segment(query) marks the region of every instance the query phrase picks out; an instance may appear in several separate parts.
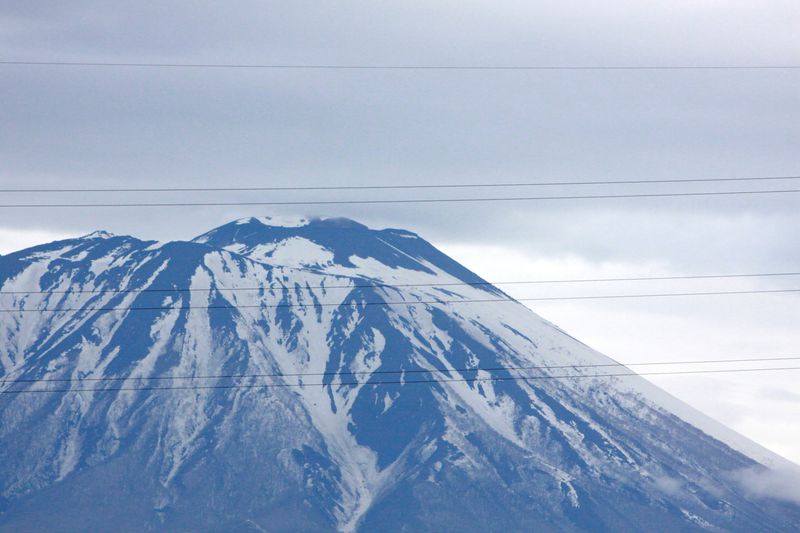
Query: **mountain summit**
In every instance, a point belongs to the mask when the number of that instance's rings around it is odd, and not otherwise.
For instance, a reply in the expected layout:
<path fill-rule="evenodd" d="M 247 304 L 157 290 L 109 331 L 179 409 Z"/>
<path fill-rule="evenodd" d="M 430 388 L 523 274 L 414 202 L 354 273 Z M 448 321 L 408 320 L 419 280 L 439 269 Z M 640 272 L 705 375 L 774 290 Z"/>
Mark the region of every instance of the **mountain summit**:
<path fill-rule="evenodd" d="M 0 257 L 0 373 L 3 377 L 0 400 L 0 531 L 479 531 L 790 531 L 800 529 L 800 506 L 751 491 L 746 481 L 770 474 L 783 460 L 708 419 L 639 377 L 592 375 L 625 372 L 625 368 L 572 338 L 412 233 L 397 229 L 374 230 L 349 219 L 259 218 L 236 220 L 186 242 L 158 243 L 104 232 L 46 244 Z"/>

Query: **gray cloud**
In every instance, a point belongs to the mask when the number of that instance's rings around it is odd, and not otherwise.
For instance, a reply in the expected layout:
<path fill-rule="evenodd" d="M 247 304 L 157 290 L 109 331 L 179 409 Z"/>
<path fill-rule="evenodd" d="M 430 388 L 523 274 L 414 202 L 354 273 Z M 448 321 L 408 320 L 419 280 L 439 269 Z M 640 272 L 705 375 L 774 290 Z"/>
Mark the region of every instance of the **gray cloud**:
<path fill-rule="evenodd" d="M 433 183 L 793 175 L 800 169 L 800 71 L 534 72 L 409 72 L 110 69 L 3 66 L 0 81 L 0 179 L 5 187 L 57 186 L 267 185 Z M 127 61 L 382 64 L 597 64 L 782 64 L 796 62 L 797 33 L 791 22 L 800 12 L 797 2 L 702 4 L 687 1 L 632 5 L 628 2 L 521 3 L 508 0 L 493 4 L 444 2 L 372 3 L 242 2 L 235 9 L 215 2 L 156 3 L 83 1 L 70 4 L 7 2 L 0 9 L 0 39 L 6 59 Z M 298 213 L 353 217 L 376 226 L 406 226 L 435 241 L 503 243 L 539 254 L 576 253 L 597 261 L 658 261 L 684 270 L 780 269 L 800 261 L 800 250 L 792 244 L 800 220 L 796 196 L 430 205 L 164 209 L 32 210 L 4 211 L 3 228 L 50 228 L 81 233 L 100 227 L 160 239 L 186 238 L 236 217 L 266 213 Z M 470 191 L 453 195 L 532 195 L 786 187 L 798 182 L 750 185 L 584 187 Z M 264 200 L 342 199 L 386 196 L 385 194 L 262 194 Z M 73 199 L 50 195 L 6 196 L 10 201 L 46 202 Z M 153 200 L 147 196 L 84 195 L 86 201 Z M 197 200 L 254 200 L 254 195 L 197 195 Z M 164 195 L 164 201 L 188 198 Z"/>
<path fill-rule="evenodd" d="M 569 179 L 704 177 L 794 174 L 798 168 L 800 73 L 784 72 L 335 72 L 99 69 L 2 67 L 0 129 L 1 179 L 6 186 L 56 185 L 329 184 L 531 181 L 563 177 Z M 440 3 L 318 5 L 251 2 L 234 9 L 214 3 L 163 4 L 80 2 L 67 9 L 28 3 L 5 3 L 0 41 L 7 57 L 41 59 L 346 63 L 577 64 L 782 63 L 796 38 L 784 18 L 798 9 L 791 1 L 764 6 L 730 5 L 721 10 L 688 2 L 636 7 L 625 4 L 565 6 L 556 3 L 471 5 Z M 794 247 L 782 246 L 800 221 L 794 197 L 731 199 L 596 201 L 432 206 L 150 210 L 144 218 L 129 210 L 67 211 L 16 211 L 4 221 L 4 227 L 56 226 L 82 232 L 99 226 L 159 238 L 187 237 L 227 219 L 259 212 L 301 212 L 350 216 L 378 225 L 412 227 L 432 239 L 525 242 L 537 252 L 572 251 L 603 259 L 633 256 L 684 261 L 795 262 Z M 593 193 L 597 188 L 509 190 L 510 195 Z M 641 186 L 614 188 L 622 193 L 668 189 Z M 732 248 L 725 233 L 731 225 L 741 229 Z M 352 198 L 350 193 L 314 195 L 313 199 Z M 310 196 L 270 194 L 265 199 L 296 199 Z"/>

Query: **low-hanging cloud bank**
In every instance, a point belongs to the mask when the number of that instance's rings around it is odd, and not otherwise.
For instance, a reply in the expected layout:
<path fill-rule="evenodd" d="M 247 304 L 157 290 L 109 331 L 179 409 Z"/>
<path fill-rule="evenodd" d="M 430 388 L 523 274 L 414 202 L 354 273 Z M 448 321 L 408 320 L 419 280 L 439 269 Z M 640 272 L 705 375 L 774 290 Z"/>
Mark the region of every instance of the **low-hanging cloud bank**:
<path fill-rule="evenodd" d="M 772 499 L 800 503 L 800 471 L 780 470 L 773 470 L 758 466 L 754 466 L 736 471 L 731 474 L 732 479 L 737 483 L 748 496 L 766 499 Z"/>

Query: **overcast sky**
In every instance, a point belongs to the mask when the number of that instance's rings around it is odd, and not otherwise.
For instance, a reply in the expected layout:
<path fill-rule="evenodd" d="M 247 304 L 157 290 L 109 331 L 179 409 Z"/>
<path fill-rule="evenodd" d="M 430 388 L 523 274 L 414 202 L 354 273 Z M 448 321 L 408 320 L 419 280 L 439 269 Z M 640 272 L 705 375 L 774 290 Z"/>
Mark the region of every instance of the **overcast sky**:
<path fill-rule="evenodd" d="M 800 70 L 553 71 L 331 71 L 0 66 L 0 182 L 3 188 L 28 187 L 256 186 L 475 183 L 790 176 L 800 174 Z M 247 2 L 34 2 L 5 0 L 0 7 L 0 60 L 201 63 L 420 65 L 800 65 L 800 2 L 788 1 L 550 2 Z M 403 227 L 417 232 L 486 278 L 500 280 L 800 271 L 800 194 L 760 196 L 383 206 L 55 210 L 1 210 L 0 252 L 100 228 L 160 240 L 189 238 L 236 217 L 274 213 L 353 217 L 374 227 Z M 795 294 L 637 300 L 570 301 L 531 307 L 594 347 L 624 362 L 800 355 L 800 302 Z M 800 463 L 800 371 L 652 378 L 670 392 L 766 446 Z M 515 297 L 800 287 L 799 278 L 508 287 Z M 780 182 L 492 189 L 448 193 L 463 197 L 800 188 L 800 179 Z M 197 195 L 199 201 L 385 198 L 386 193 L 285 193 Z M 155 200 L 152 195 L 5 195 L 2 203 Z M 404 197 L 441 197 L 448 192 L 409 192 Z M 188 200 L 185 194 L 157 196 L 161 201 Z"/>

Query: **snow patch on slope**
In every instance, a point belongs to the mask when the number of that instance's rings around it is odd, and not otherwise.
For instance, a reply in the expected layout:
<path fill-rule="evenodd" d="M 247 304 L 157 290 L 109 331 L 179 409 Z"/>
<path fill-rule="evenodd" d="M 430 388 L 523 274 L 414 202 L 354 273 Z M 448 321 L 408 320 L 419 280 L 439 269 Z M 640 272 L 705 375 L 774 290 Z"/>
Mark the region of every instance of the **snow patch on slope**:
<path fill-rule="evenodd" d="M 302 266 L 319 266 L 332 264 L 335 255 L 325 248 L 307 239 L 299 237 L 291 237 L 276 244 L 264 245 L 258 245 L 248 252 L 248 256 L 256 260 L 267 260 L 271 263 L 279 265 Z"/>

